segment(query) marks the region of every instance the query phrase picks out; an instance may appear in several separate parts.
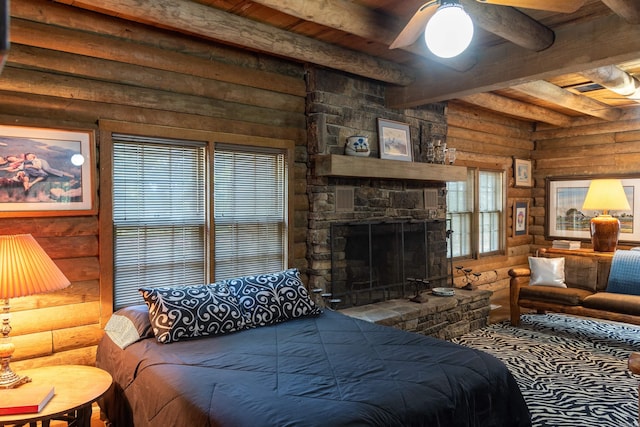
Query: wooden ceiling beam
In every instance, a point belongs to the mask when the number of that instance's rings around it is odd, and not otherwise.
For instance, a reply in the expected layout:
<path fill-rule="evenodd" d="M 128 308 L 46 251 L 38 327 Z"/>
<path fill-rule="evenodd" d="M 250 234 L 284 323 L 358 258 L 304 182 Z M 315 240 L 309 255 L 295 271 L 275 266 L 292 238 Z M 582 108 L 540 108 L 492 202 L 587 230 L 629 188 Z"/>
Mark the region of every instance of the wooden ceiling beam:
<path fill-rule="evenodd" d="M 379 12 L 351 1 L 338 0 L 309 1 L 293 0 L 253 0 L 254 2 L 292 16 L 351 34 L 389 46 L 403 29 L 404 23 L 394 17 Z M 416 43 L 402 48 L 402 49 L 459 71 L 466 71 L 475 65 L 476 61 L 472 55 L 462 55 L 449 59 L 439 58 L 427 49 L 425 43 Z"/>
<path fill-rule="evenodd" d="M 158 0 L 143 2 L 136 0 L 56 0 L 57 2 L 104 13 L 132 21 L 154 25 L 181 33 L 195 35 L 236 45 L 278 56 L 316 64 L 393 84 L 402 85 L 410 84 L 415 78 L 415 73 L 410 68 L 385 60 L 283 30 L 194 2 L 181 0 Z"/>
<path fill-rule="evenodd" d="M 579 72 L 615 63 L 620 63 L 636 59 L 640 48 L 640 26 L 630 25 L 616 15 L 610 15 L 559 28 L 556 32 L 556 40 L 552 46 L 542 52 L 534 52 L 507 44 L 498 45 L 483 51 L 478 63 L 471 71 L 465 72 L 445 71 L 436 69 L 424 70 L 413 84 L 403 87 L 388 87 L 387 92 L 387 106 L 394 108 L 407 108 L 466 96 L 471 94 L 502 89 L 529 81 L 542 80 L 559 75 Z"/>
<path fill-rule="evenodd" d="M 581 72 L 582 75 L 594 82 L 622 96 L 639 100 L 640 98 L 640 81 L 615 65 L 610 65 L 586 71 Z"/>
<path fill-rule="evenodd" d="M 575 94 L 567 90 L 545 81 L 534 81 L 514 86 L 511 88 L 526 94 L 578 112 L 609 121 L 615 121 L 619 119 L 622 114 L 621 109 L 613 108 L 605 104 L 587 97 Z"/>
<path fill-rule="evenodd" d="M 571 117 L 561 113 L 531 104 L 490 93 L 479 93 L 459 98 L 459 100 L 499 113 L 539 122 L 547 123 L 559 127 L 569 127 L 573 121 Z"/>
<path fill-rule="evenodd" d="M 475 0 L 480 3 L 501 5 L 549 11 L 553 11 L 563 13 L 571 13 L 576 11 L 585 4 L 585 0 Z"/>
<path fill-rule="evenodd" d="M 487 4 L 480 4 L 474 0 L 460 0 L 466 10 L 472 18 L 473 22 L 484 29 L 517 45 L 533 51 L 540 51 L 546 49 L 554 43 L 555 36 L 553 31 L 527 15 L 512 7 L 498 6 Z"/>
<path fill-rule="evenodd" d="M 629 23 L 634 24 L 640 24 L 640 2 L 637 0 L 601 0 L 606 5 L 615 13 L 624 19 Z"/>

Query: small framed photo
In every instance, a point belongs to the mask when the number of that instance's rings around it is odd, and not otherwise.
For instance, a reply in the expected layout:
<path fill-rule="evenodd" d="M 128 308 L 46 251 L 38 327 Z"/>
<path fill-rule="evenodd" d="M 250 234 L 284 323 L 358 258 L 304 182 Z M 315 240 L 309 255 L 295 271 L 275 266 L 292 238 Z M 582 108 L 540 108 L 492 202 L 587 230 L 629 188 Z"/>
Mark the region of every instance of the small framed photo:
<path fill-rule="evenodd" d="M 528 222 L 529 200 L 515 200 L 513 207 L 513 237 L 522 236 L 528 234 Z"/>
<path fill-rule="evenodd" d="M 410 130 L 409 125 L 404 123 L 378 118 L 378 130 L 380 157 L 382 159 L 386 159 L 406 161 L 412 161 L 412 148 L 410 136 Z"/>
<path fill-rule="evenodd" d="M 92 215 L 98 213 L 95 203 L 94 148 L 94 130 L 74 130 L 0 125 L 0 217 L 55 216 Z"/>
<path fill-rule="evenodd" d="M 527 160 L 514 158 L 514 162 L 513 166 L 515 182 L 514 187 L 533 187 L 532 172 L 532 164 L 531 160 Z"/>

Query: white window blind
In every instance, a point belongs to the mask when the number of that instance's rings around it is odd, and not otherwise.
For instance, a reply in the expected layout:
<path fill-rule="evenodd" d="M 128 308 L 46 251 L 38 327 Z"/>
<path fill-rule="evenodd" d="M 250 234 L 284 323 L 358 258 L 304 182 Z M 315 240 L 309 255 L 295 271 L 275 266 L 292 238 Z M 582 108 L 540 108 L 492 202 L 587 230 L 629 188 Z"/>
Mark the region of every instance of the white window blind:
<path fill-rule="evenodd" d="M 472 256 L 472 235 L 473 195 L 473 191 L 469 191 L 474 188 L 474 174 L 472 170 L 468 171 L 467 181 L 451 182 L 447 182 L 447 213 L 448 217 L 451 221 L 451 229 L 454 231 L 449 239 L 450 251 L 452 257 Z"/>
<path fill-rule="evenodd" d="M 285 151 L 216 144 L 214 152 L 214 211 L 215 233 L 215 276 L 216 280 L 246 275 L 273 272 L 285 268 L 287 233 L 287 168 Z"/>
<path fill-rule="evenodd" d="M 467 182 L 447 182 L 447 215 L 450 220 L 453 233 L 449 241 L 452 257 L 475 257 L 499 252 L 503 247 L 504 236 L 503 217 L 504 204 L 503 187 L 503 171 L 490 171 L 468 168 Z"/>
<path fill-rule="evenodd" d="M 114 236 L 114 309 L 141 302 L 137 289 L 142 286 L 159 286 L 201 284 L 206 282 L 206 259 L 207 225 L 205 144 L 192 142 L 114 134 L 112 138 L 113 142 L 113 214 Z"/>
<path fill-rule="evenodd" d="M 480 234 L 479 238 L 480 248 L 480 253 L 487 253 L 499 251 L 501 247 L 501 241 L 503 200 L 502 191 L 502 172 L 479 171 L 479 194 L 478 198 L 479 204 L 479 228 Z"/>

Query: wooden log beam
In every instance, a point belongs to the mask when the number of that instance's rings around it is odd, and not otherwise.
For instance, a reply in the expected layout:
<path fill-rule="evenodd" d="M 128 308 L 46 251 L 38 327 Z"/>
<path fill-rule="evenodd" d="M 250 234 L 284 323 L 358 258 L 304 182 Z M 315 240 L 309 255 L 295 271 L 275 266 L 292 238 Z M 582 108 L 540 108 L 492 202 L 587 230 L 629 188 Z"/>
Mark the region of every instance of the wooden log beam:
<path fill-rule="evenodd" d="M 605 104 L 587 97 L 575 94 L 567 90 L 545 81 L 536 81 L 517 85 L 512 88 L 516 90 L 537 98 L 592 116 L 601 118 L 608 121 L 617 121 L 623 112 L 616 108 L 611 108 Z"/>
<path fill-rule="evenodd" d="M 253 0 L 255 2 L 292 16 L 342 31 L 389 46 L 402 30 L 405 23 L 395 17 L 384 14 L 370 8 L 351 1 L 341 0 L 308 1 L 304 0 Z M 416 43 L 400 48 L 402 49 L 460 71 L 465 71 L 471 68 L 476 62 L 475 55 L 461 55 L 457 57 L 447 59 L 438 57 L 430 52 L 426 47 L 425 43 Z"/>
<path fill-rule="evenodd" d="M 640 101 L 640 81 L 615 65 L 610 65 L 582 72 L 581 74 L 598 84 L 622 96 L 639 101 Z"/>
<path fill-rule="evenodd" d="M 602 2 L 610 8 L 615 13 L 624 19 L 629 23 L 634 24 L 640 24 L 640 3 L 636 0 L 602 0 Z"/>
<path fill-rule="evenodd" d="M 388 83 L 403 85 L 409 84 L 415 80 L 415 74 L 410 68 L 388 61 L 299 35 L 213 8 L 205 5 L 183 0 L 160 0 L 143 2 L 136 0 L 55 0 L 58 2 L 104 13 L 137 22 L 155 25 L 181 33 L 195 35 L 249 48 L 255 50 L 304 62 L 308 62 L 344 71 Z"/>
<path fill-rule="evenodd" d="M 640 27 L 629 24 L 616 15 L 610 15 L 560 28 L 556 31 L 556 40 L 552 46 L 541 52 L 532 52 L 513 45 L 504 44 L 486 49 L 482 57 L 472 71 L 462 73 L 449 70 L 432 69 L 426 70 L 418 76 L 416 82 L 405 87 L 390 87 L 387 91 L 387 106 L 394 108 L 407 108 L 461 97 L 476 93 L 492 91 L 531 81 L 542 80 L 562 74 L 577 72 L 636 59 L 640 48 Z"/>
<path fill-rule="evenodd" d="M 513 6 L 547 11 L 553 11 L 563 13 L 571 13 L 577 11 L 585 2 L 585 0 L 560 0 L 562 1 L 554 0 L 476 0 L 481 3 L 509 6 Z"/>
<path fill-rule="evenodd" d="M 460 0 L 464 7 L 473 18 L 473 22 L 484 29 L 505 39 L 517 45 L 533 51 L 541 51 L 547 48 L 553 44 L 555 36 L 553 31 L 527 15 L 514 8 L 487 4 L 483 5 L 474 0 Z"/>
<path fill-rule="evenodd" d="M 548 109 L 505 97 L 489 93 L 481 93 L 479 94 L 474 94 L 459 98 L 462 101 L 487 109 L 504 114 L 546 123 L 561 127 L 566 127 L 571 125 L 572 121 L 572 117 Z"/>

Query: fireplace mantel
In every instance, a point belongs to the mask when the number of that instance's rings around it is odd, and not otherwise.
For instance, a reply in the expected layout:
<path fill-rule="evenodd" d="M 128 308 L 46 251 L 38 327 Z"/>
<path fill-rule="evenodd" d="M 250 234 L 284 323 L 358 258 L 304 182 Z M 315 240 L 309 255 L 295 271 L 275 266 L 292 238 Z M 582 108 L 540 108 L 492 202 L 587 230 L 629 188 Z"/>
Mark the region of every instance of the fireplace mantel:
<path fill-rule="evenodd" d="M 330 154 L 330 155 L 316 155 L 316 172 L 317 176 L 396 179 L 426 181 L 439 181 L 443 182 L 454 181 L 467 181 L 467 168 L 461 166 L 402 161 L 373 158 Z"/>

